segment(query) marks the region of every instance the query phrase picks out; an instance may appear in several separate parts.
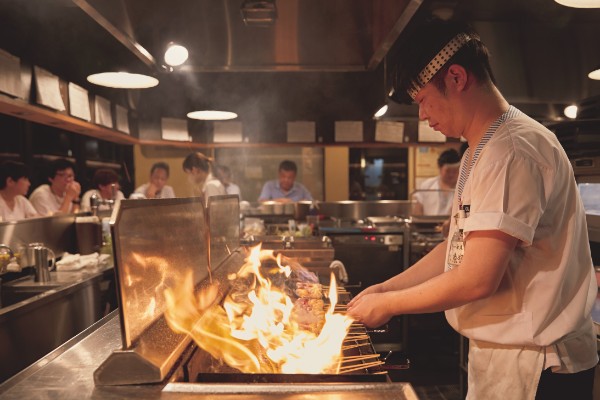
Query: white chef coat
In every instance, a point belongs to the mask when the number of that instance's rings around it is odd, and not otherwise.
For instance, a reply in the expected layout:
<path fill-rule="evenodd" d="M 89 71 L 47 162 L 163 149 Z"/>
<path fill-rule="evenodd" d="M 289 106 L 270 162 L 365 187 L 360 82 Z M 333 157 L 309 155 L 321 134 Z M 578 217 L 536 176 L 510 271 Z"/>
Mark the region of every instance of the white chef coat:
<path fill-rule="evenodd" d="M 60 208 L 64 200 L 65 196 L 59 196 L 53 193 L 49 185 L 47 184 L 42 184 L 34 190 L 29 199 L 32 204 L 40 216 L 50 216 L 57 212 Z M 73 204 L 70 204 L 68 212 L 72 212 Z"/>
<path fill-rule="evenodd" d="M 462 195 L 454 196 L 453 215 L 459 210 L 459 201 L 470 209 L 464 223 L 467 249 L 469 231 L 500 230 L 519 239 L 520 243 L 511 256 L 507 271 L 494 295 L 445 312 L 448 322 L 461 334 L 471 339 L 469 370 L 478 382 L 479 389 L 491 386 L 498 390 L 498 373 L 509 374 L 513 380 L 519 375 L 533 381 L 536 390 L 542 368 L 553 367 L 553 371 L 573 373 L 592 368 L 597 362 L 596 339 L 591 318 L 591 311 L 597 292 L 590 252 L 584 211 L 570 163 L 554 134 L 532 119 L 519 112 L 516 116 L 501 124 L 481 152 L 466 181 Z M 495 352 L 504 346 L 514 349 L 513 355 L 507 351 L 503 357 L 511 358 L 513 362 L 504 362 L 505 368 L 494 364 L 494 373 L 488 368 L 473 370 L 477 365 L 490 364 Z M 450 232 L 456 232 L 456 221 L 452 218 Z M 531 398 L 531 392 L 528 396 L 508 397 L 503 393 L 501 398 Z"/>
<path fill-rule="evenodd" d="M 21 195 L 17 195 L 15 198 L 15 204 L 13 209 L 10 209 L 1 195 L 0 198 L 0 221 L 14 221 L 27 218 L 35 217 L 39 216 L 37 212 L 33 206 L 27 198 Z"/>
<path fill-rule="evenodd" d="M 436 176 L 425 180 L 420 184 L 418 190 L 411 196 L 423 206 L 423 215 L 450 215 L 454 194 L 453 190 L 441 190 L 441 176 Z"/>

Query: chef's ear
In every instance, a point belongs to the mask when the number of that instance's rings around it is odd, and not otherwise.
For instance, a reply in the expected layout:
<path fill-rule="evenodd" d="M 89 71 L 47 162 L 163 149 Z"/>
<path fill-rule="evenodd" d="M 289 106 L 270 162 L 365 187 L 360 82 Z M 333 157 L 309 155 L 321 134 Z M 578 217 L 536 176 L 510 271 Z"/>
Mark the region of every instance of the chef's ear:
<path fill-rule="evenodd" d="M 446 77 L 447 81 L 446 82 L 447 85 L 450 85 L 459 91 L 463 91 L 466 87 L 468 75 L 466 70 L 463 66 L 456 64 L 452 64 L 448 69 Z"/>

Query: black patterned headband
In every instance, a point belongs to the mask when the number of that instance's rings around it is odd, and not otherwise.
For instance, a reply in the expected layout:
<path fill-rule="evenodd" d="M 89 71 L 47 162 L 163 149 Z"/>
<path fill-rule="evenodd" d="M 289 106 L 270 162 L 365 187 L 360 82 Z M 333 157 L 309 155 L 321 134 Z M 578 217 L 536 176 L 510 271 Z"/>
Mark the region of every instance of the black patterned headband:
<path fill-rule="evenodd" d="M 448 61 L 451 57 L 457 53 L 460 48 L 472 39 L 467 33 L 459 33 L 438 52 L 435 56 L 421 71 L 414 80 L 411 81 L 407 90 L 408 95 L 414 100 L 417 94 L 435 75 Z"/>

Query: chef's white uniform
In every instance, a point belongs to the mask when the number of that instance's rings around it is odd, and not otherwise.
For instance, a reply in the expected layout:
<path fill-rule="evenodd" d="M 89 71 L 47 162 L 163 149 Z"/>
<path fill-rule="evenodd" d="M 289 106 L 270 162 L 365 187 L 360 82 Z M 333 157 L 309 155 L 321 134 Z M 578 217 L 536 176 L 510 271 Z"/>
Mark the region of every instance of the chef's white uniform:
<path fill-rule="evenodd" d="M 470 339 L 468 399 L 534 399 L 541 371 L 552 366 L 553 372 L 572 373 L 592 368 L 597 362 L 596 339 L 590 312 L 597 292 L 589 246 L 584 210 L 569 161 L 554 134 L 535 121 L 511 107 L 480 152 L 453 204 L 453 215 L 463 206 L 468 210 L 462 224 L 465 237 L 465 251 L 478 251 L 468 248 L 468 232 L 487 230 L 500 230 L 520 240 L 519 245 L 511 255 L 507 270 L 496 292 L 490 297 L 447 311 L 446 316 L 450 324 L 460 333 Z M 458 222 L 453 219 L 449 233 L 456 232 Z"/>

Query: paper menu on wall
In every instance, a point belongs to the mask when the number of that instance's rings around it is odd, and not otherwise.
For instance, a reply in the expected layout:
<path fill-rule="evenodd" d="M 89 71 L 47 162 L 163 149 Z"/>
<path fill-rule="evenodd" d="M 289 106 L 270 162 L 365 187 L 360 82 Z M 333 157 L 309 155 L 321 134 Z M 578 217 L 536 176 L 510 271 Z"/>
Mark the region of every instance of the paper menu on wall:
<path fill-rule="evenodd" d="M 335 142 L 363 142 L 363 125 L 362 121 L 335 121 Z"/>
<path fill-rule="evenodd" d="M 88 92 L 87 90 L 73 83 L 68 83 L 69 107 L 69 111 L 71 116 L 77 117 L 86 121 L 91 121 L 91 116 Z"/>
<path fill-rule="evenodd" d="M 125 133 L 130 134 L 128 116 L 128 112 L 127 108 L 117 105 L 116 106 L 116 128 L 117 130 Z"/>
<path fill-rule="evenodd" d="M 213 127 L 213 143 L 241 143 L 243 140 L 242 127 L 242 123 L 238 121 L 215 121 Z"/>
<path fill-rule="evenodd" d="M 403 143 L 404 139 L 404 123 L 395 121 L 376 121 L 375 141 L 386 142 L 399 143 Z"/>
<path fill-rule="evenodd" d="M 0 92 L 2 92 L 17 97 L 22 97 L 21 89 L 20 64 L 20 59 L 0 49 Z"/>
<path fill-rule="evenodd" d="M 316 142 L 316 125 L 314 121 L 291 121 L 287 123 L 287 142 L 291 143 L 306 142 Z"/>
<path fill-rule="evenodd" d="M 187 120 L 183 119 L 169 118 L 161 118 L 162 138 L 166 140 L 183 141 L 191 141 L 188 129 Z"/>
<path fill-rule="evenodd" d="M 66 108 L 60 93 L 59 78 L 47 71 L 39 67 L 34 66 L 35 85 L 37 98 L 37 103 L 59 111 L 64 111 Z"/>
<path fill-rule="evenodd" d="M 110 104 L 110 101 L 100 96 L 95 96 L 95 123 L 109 128 L 113 128 L 112 116 Z"/>
<path fill-rule="evenodd" d="M 420 121 L 418 127 L 418 142 L 446 142 L 446 136 L 440 132 L 436 131 L 430 127 L 427 121 Z"/>

